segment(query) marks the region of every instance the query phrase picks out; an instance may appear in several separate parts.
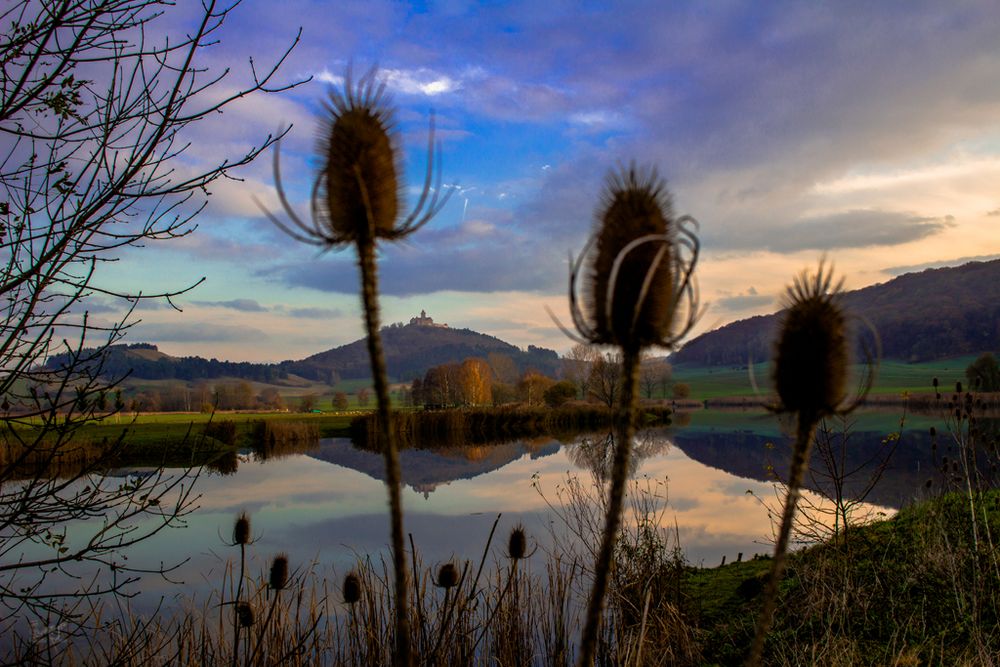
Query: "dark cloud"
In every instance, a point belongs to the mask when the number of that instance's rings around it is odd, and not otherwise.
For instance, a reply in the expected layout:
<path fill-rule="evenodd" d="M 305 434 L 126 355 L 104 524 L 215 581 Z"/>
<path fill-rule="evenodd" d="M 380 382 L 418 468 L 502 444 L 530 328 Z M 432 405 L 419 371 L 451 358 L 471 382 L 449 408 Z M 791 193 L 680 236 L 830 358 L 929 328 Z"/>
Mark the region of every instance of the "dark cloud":
<path fill-rule="evenodd" d="M 379 289 L 383 295 L 404 296 L 450 290 L 470 292 L 520 291 L 542 291 L 559 282 L 565 285 L 565 260 L 559 261 L 562 253 L 553 254 L 542 246 L 525 244 L 516 248 L 495 246 L 486 244 L 461 247 L 430 248 L 423 246 L 400 251 L 396 248 L 388 248 L 379 261 Z M 292 286 L 307 287 L 323 291 L 353 294 L 358 292 L 357 268 L 352 261 L 327 256 L 308 263 L 298 263 L 262 270 L 261 275 L 272 277 Z"/>
<path fill-rule="evenodd" d="M 529 235 L 524 226 L 511 221 L 495 224 L 481 220 L 471 220 L 459 225 L 439 227 L 428 226 L 404 244 L 384 244 L 379 255 L 379 288 L 384 295 L 405 296 L 449 290 L 472 292 L 519 291 L 552 292 L 564 290 L 566 285 L 566 245 L 546 239 L 545 233 Z M 260 269 L 259 274 L 289 285 L 350 294 L 358 292 L 358 274 L 355 261 L 348 253 L 325 255 L 305 261 L 278 265 Z"/>
<path fill-rule="evenodd" d="M 242 312 L 268 312 L 268 308 L 261 306 L 256 300 L 252 299 L 241 298 L 239 299 L 220 301 L 193 301 L 192 303 L 199 306 L 208 307 L 214 307 L 230 309 Z"/>
<path fill-rule="evenodd" d="M 850 11 L 818 3 L 730 4 L 639 3 L 604 7 L 514 3 L 447 10 L 437 4 L 416 12 L 400 4 L 343 2 L 320 13 L 306 0 L 277 4 L 251 0 L 233 15 L 215 64 L 252 54 L 262 61 L 279 52 L 305 15 L 310 27 L 286 66 L 290 77 L 326 71 L 338 76 L 351 57 L 361 67 L 376 60 L 391 77 L 404 134 L 414 127 L 424 136 L 430 102 L 439 110 L 439 126 L 451 134 L 444 151 L 445 179 L 480 185 L 520 179 L 516 208 L 477 212 L 482 191 L 470 196 L 469 212 L 495 227 L 489 234 L 428 225 L 406 247 L 387 246 L 379 260 L 383 294 L 402 296 L 444 290 L 472 291 L 527 290 L 556 294 L 565 291 L 567 251 L 579 251 L 590 232 L 606 169 L 633 159 L 657 164 L 684 201 L 677 211 L 701 217 L 706 249 L 786 252 L 896 245 L 934 236 L 953 222 L 903 212 L 860 210 L 796 221 L 802 210 L 815 210 L 810 188 L 862 166 L 897 165 L 977 135 L 1000 117 L 1000 66 L 996 36 L 1000 31 L 1000 15 L 987 2 L 947 6 L 933 2 L 853 4 Z M 178 249 L 200 257 L 256 264 L 260 274 L 285 284 L 351 294 L 357 292 L 357 270 L 349 256 L 292 257 L 291 242 L 242 221 L 179 241 Z M 283 147 L 288 186 L 308 187 L 312 136 L 300 117 L 308 118 L 325 83 L 313 83 L 282 96 L 291 110 L 269 102 L 228 114 L 200 132 L 208 147 L 267 131 L 290 119 L 298 125 Z M 723 298 L 719 305 L 735 308 L 765 303 L 751 294 Z M 249 195 L 234 187 L 214 197 L 244 206 Z M 250 168 L 263 184 L 273 182 L 266 158 Z M 597 134 L 581 131 L 581 126 L 601 128 Z"/>
<path fill-rule="evenodd" d="M 116 302 L 112 300 L 93 296 L 79 299 L 71 308 L 71 312 L 78 313 L 86 312 L 92 315 L 99 314 L 123 314 L 127 310 L 128 304 L 123 300 Z M 60 303 L 65 303 L 65 299 L 60 299 Z"/>
<path fill-rule="evenodd" d="M 893 276 L 898 276 L 907 273 L 922 271 L 926 269 L 930 269 L 960 266 L 970 262 L 982 262 L 1000 259 L 1000 254 L 995 254 L 991 255 L 969 256 L 954 259 L 916 264 L 891 267 L 883 269 L 883 273 Z"/>
<path fill-rule="evenodd" d="M 774 302 L 774 297 L 769 295 L 749 294 L 724 297 L 714 300 L 711 305 L 724 310 L 739 311 L 770 305 Z"/>
<path fill-rule="evenodd" d="M 780 253 L 812 249 L 825 250 L 899 245 L 931 236 L 955 225 L 952 217 L 936 218 L 924 217 L 905 212 L 873 210 L 853 210 L 830 215 L 806 219 L 780 225 L 761 223 L 749 224 L 755 232 L 738 235 L 725 235 L 715 232 L 705 238 L 706 245 L 716 249 L 739 249 L 743 250 L 764 249 Z"/>
<path fill-rule="evenodd" d="M 180 324 L 139 322 L 133 329 L 131 334 L 137 339 L 155 341 L 159 343 L 173 342 L 178 343 L 207 342 L 243 342 L 266 339 L 266 335 L 261 331 L 255 328 L 224 325 L 208 322 L 193 322 Z"/>
<path fill-rule="evenodd" d="M 346 313 L 340 309 L 332 308 L 306 307 L 301 308 L 290 308 L 286 310 L 287 315 L 294 318 L 311 319 L 331 319 L 341 317 Z"/>

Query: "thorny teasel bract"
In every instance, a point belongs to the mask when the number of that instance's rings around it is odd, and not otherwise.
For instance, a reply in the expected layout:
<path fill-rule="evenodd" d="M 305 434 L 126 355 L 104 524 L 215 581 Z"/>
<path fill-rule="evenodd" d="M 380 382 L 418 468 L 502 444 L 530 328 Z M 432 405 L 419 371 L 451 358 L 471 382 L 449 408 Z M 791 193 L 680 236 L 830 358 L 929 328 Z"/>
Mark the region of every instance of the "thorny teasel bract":
<path fill-rule="evenodd" d="M 410 234 L 425 224 L 444 207 L 452 191 L 441 196 L 440 146 L 435 144 L 433 114 L 430 121 L 427 167 L 422 191 L 412 212 L 399 222 L 402 195 L 401 154 L 390 97 L 385 90 L 385 82 L 378 80 L 377 69 L 372 68 L 355 83 L 350 69 L 346 72 L 343 90 L 330 89 L 328 102 L 323 105 L 328 115 L 323 124 L 316 151 L 322 162 L 312 186 L 309 222 L 302 220 L 290 205 L 281 179 L 280 162 L 280 142 L 276 142 L 273 162 L 276 190 L 281 204 L 292 224 L 286 224 L 257 201 L 258 205 L 273 223 L 296 240 L 329 249 L 352 243 L 362 246 L 374 244 L 377 239 L 398 240 Z"/>
<path fill-rule="evenodd" d="M 694 276 L 700 245 L 696 235 L 697 221 L 689 215 L 675 218 L 666 184 L 654 168 L 639 168 L 633 164 L 609 173 L 597 218 L 597 228 L 578 258 L 570 257 L 570 311 L 578 336 L 560 326 L 567 335 L 578 342 L 636 349 L 653 345 L 672 348 L 690 331 L 700 315 L 698 290 Z M 585 294 L 581 297 L 578 293 L 583 271 L 589 274 Z"/>
<path fill-rule="evenodd" d="M 795 412 L 818 418 L 851 412 L 863 400 L 871 386 L 877 366 L 878 336 L 874 337 L 876 353 L 866 348 L 868 362 L 855 399 L 848 402 L 846 396 L 847 375 L 850 362 L 848 316 L 840 302 L 843 279 L 834 283 L 833 269 L 826 270 L 822 259 L 814 276 L 804 269 L 788 288 L 783 300 L 784 312 L 774 350 L 773 381 L 779 404 L 772 408 L 777 412 Z"/>

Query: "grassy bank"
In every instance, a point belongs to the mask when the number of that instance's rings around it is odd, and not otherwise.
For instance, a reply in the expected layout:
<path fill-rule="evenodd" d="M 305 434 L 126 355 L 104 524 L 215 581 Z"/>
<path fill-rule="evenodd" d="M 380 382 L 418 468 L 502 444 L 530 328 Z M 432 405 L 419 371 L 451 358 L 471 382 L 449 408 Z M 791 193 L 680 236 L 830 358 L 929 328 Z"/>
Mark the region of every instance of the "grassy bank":
<path fill-rule="evenodd" d="M 102 423 L 90 424 L 80 429 L 78 437 L 92 441 L 117 438 L 125 433 L 128 447 L 137 450 L 155 450 L 175 447 L 186 441 L 198 440 L 208 423 L 231 422 L 236 426 L 237 444 L 250 442 L 255 422 L 264 421 L 278 423 L 305 423 L 314 425 L 321 437 L 337 437 L 347 435 L 354 414 L 250 412 L 221 412 L 213 414 L 191 413 L 160 413 L 106 418 Z"/>
<path fill-rule="evenodd" d="M 942 387 L 953 387 L 956 381 L 965 381 L 965 368 L 977 358 L 973 355 L 942 360 L 912 364 L 894 360 L 881 360 L 872 390 L 873 394 L 898 395 L 904 392 L 932 392 L 931 382 L 934 377 L 938 377 Z M 758 395 L 754 388 L 748 367 L 700 366 L 679 365 L 674 368 L 674 381 L 690 385 L 692 398 L 700 400 L 730 397 L 754 397 Z M 761 394 L 765 394 L 770 384 L 770 362 L 753 363 L 752 372 Z M 862 377 L 865 368 L 856 364 L 851 369 L 852 377 Z"/>
<path fill-rule="evenodd" d="M 31 429 L 26 426 L 15 427 L 23 434 L 5 440 L 0 449 L 0 465 L 11 465 L 16 477 L 29 478 L 39 474 L 61 478 L 78 474 L 83 469 L 97 471 L 115 467 L 181 468 L 205 466 L 223 471 L 234 471 L 236 453 L 241 449 L 251 449 L 259 456 L 266 457 L 314 446 L 320 437 L 348 436 L 350 421 L 355 415 L 345 414 L 256 413 L 164 413 L 113 417 L 79 427 L 68 440 L 55 431 L 36 444 L 29 436 L 25 438 L 26 445 L 19 442 Z"/>
<path fill-rule="evenodd" d="M 774 627 L 768 639 L 767 664 L 907 665 L 946 664 L 991 665 L 1000 653 L 1000 541 L 1000 493 L 993 491 L 982 494 L 951 493 L 905 508 L 894 518 L 853 529 L 841 538 L 793 554 L 782 585 Z M 751 642 L 759 598 L 769 566 L 768 558 L 707 569 L 687 569 L 684 582 L 690 622 L 699 630 L 705 664 L 738 664 Z"/>

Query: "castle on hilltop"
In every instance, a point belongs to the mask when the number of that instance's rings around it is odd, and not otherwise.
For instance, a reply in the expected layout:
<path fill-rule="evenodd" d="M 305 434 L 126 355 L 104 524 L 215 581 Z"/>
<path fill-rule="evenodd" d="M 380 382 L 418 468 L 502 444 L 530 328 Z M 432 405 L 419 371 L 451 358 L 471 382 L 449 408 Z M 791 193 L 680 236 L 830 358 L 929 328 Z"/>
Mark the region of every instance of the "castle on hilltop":
<path fill-rule="evenodd" d="M 419 317 L 410 318 L 409 324 L 416 326 L 425 326 L 443 328 L 448 328 L 448 324 L 438 324 L 434 322 L 433 318 L 427 316 L 425 310 L 421 310 Z"/>

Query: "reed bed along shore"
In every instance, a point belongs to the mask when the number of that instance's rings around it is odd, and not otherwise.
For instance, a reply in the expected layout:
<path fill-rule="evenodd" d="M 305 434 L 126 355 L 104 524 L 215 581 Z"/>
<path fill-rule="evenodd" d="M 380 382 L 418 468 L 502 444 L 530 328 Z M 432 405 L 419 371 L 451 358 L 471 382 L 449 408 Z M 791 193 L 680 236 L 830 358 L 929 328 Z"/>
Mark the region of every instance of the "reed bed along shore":
<path fill-rule="evenodd" d="M 605 406 L 593 405 L 573 405 L 559 408 L 524 407 L 474 408 L 401 412 L 392 412 L 393 429 L 402 446 L 422 446 L 451 443 L 478 444 L 503 441 L 546 434 L 556 435 L 567 433 L 608 430 L 615 414 Z M 379 426 L 377 414 L 371 413 L 355 418 L 351 424 L 351 438 L 358 446 L 371 447 L 376 443 Z M 668 405 L 643 406 L 640 412 L 640 425 L 670 425 L 672 410 Z"/>
<path fill-rule="evenodd" d="M 233 462 L 239 449 L 246 448 L 262 459 L 299 452 L 317 446 L 322 433 L 320 425 L 314 421 L 258 419 L 244 422 L 220 418 L 201 425 L 170 424 L 168 428 L 169 436 L 160 442 L 158 424 L 145 424 L 136 428 L 155 430 L 152 438 L 132 438 L 133 425 L 118 426 L 116 438 L 104 435 L 99 438 L 87 433 L 69 438 L 53 438 L 27 443 L 7 436 L 0 441 L 0 468 L 7 470 L 12 480 L 44 477 L 63 479 L 80 475 L 84 471 L 98 473 L 114 468 L 158 467 L 171 468 L 195 468 L 204 466 L 217 471 L 234 471 Z"/>

